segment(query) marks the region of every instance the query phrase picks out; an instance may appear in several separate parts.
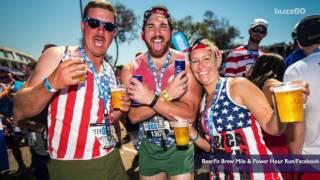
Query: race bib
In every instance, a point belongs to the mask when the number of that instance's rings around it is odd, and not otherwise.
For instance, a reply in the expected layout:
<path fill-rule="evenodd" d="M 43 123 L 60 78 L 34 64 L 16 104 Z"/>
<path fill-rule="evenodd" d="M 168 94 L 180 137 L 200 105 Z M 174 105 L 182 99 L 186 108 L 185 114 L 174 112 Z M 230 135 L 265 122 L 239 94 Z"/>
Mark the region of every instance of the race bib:
<path fill-rule="evenodd" d="M 162 117 L 160 117 L 158 116 L 156 121 L 150 122 L 144 122 L 143 124 L 144 130 L 146 134 L 147 138 L 163 138 L 164 136 L 166 137 L 170 132 L 170 125 L 168 121 L 167 121 Z"/>
<path fill-rule="evenodd" d="M 102 147 L 105 149 L 111 148 L 115 146 L 116 145 L 116 141 L 114 136 L 115 132 L 115 129 L 113 125 L 109 123 L 91 123 L 90 125 L 90 129 L 92 130 Z"/>

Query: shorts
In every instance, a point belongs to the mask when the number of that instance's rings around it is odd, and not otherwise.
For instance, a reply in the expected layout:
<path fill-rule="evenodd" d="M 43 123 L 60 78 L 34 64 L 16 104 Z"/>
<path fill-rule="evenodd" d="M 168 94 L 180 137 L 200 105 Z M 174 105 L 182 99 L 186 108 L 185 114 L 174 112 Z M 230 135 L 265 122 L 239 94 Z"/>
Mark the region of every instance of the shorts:
<path fill-rule="evenodd" d="M 48 164 L 48 168 L 49 172 L 50 180 L 68 180 L 72 179 L 79 180 L 127 180 L 129 179 L 124 167 L 121 159 L 119 149 L 115 149 L 107 155 L 96 159 L 88 160 L 57 160 L 51 159 Z"/>
<path fill-rule="evenodd" d="M 193 144 L 189 145 L 186 150 L 178 150 L 175 145 L 165 150 L 160 146 L 151 143 L 147 140 L 143 138 L 139 151 L 139 168 L 141 176 L 153 176 L 162 172 L 165 172 L 169 176 L 174 176 L 187 173 L 192 172 L 194 167 L 194 149 Z"/>

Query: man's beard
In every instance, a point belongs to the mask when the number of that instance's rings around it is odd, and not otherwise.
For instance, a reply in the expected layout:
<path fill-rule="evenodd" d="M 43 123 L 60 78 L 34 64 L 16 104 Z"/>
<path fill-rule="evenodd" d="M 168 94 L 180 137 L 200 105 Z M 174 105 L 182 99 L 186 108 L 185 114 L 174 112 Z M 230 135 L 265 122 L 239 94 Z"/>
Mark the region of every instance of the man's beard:
<path fill-rule="evenodd" d="M 250 36 L 250 41 L 254 43 L 260 44 L 260 43 L 263 38 L 259 39 L 261 40 L 256 40 L 255 38 L 251 38 Z"/>
<path fill-rule="evenodd" d="M 171 37 L 164 45 L 164 47 L 159 51 L 155 51 L 152 46 L 150 42 L 149 44 L 146 40 L 145 42 L 146 42 L 147 49 L 148 47 L 149 54 L 153 57 L 158 58 L 162 57 L 166 54 L 170 47 Z M 163 39 L 165 38 L 160 37 Z"/>

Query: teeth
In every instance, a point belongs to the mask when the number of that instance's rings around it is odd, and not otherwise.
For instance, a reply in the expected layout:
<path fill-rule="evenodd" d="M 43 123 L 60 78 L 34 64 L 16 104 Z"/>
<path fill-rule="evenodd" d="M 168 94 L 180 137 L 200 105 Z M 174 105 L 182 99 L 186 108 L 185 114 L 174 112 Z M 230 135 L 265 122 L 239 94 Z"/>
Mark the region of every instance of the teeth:
<path fill-rule="evenodd" d="M 103 41 L 99 39 L 95 39 L 95 41 L 94 41 L 96 46 L 102 46 L 103 45 Z"/>
<path fill-rule="evenodd" d="M 198 75 L 204 75 L 208 73 L 207 71 L 203 71 L 198 73 L 200 74 Z"/>
<path fill-rule="evenodd" d="M 161 43 L 162 41 L 162 39 L 154 39 L 153 42 L 156 43 Z"/>

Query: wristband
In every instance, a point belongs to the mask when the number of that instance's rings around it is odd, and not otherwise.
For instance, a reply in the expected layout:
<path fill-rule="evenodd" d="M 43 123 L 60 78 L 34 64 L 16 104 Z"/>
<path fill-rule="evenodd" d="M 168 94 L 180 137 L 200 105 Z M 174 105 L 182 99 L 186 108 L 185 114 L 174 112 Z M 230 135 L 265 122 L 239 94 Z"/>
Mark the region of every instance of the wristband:
<path fill-rule="evenodd" d="M 150 105 L 149 103 L 149 107 L 153 108 L 157 102 L 159 98 L 159 95 L 155 94 L 155 95 L 151 103 Z"/>
<path fill-rule="evenodd" d="M 44 81 L 44 86 L 50 93 L 54 93 L 58 91 L 58 90 L 53 87 L 50 83 L 47 77 Z"/>
<path fill-rule="evenodd" d="M 191 139 L 192 142 L 194 142 L 198 141 L 200 137 L 198 132 L 196 136 L 196 137 Z"/>
<path fill-rule="evenodd" d="M 165 101 L 170 102 L 174 99 L 168 94 L 168 93 L 165 89 L 162 93 L 162 95 Z"/>

